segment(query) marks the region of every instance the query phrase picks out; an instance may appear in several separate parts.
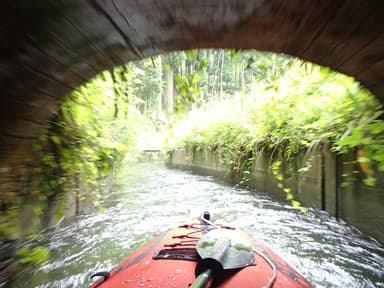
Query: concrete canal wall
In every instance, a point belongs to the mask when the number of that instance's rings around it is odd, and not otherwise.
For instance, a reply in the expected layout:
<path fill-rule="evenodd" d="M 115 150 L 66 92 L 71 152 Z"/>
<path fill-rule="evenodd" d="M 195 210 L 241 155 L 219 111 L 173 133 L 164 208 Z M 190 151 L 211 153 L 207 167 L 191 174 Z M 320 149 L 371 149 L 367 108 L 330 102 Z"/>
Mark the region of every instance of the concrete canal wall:
<path fill-rule="evenodd" d="M 281 170 L 284 177 L 283 183 L 285 188 L 290 188 L 295 198 L 307 207 L 315 207 L 326 211 L 332 215 L 353 225 L 359 229 L 365 234 L 373 237 L 384 244 L 384 177 L 377 172 L 377 187 L 369 187 L 363 184 L 364 174 L 359 172 L 360 166 L 354 161 L 357 157 L 352 153 L 341 157 L 329 152 L 328 147 L 318 147 L 301 153 L 294 163 L 287 164 L 283 162 Z M 169 154 L 168 162 L 171 167 L 186 169 L 202 174 L 211 175 L 233 183 L 238 183 L 244 175 L 240 175 L 232 171 L 220 161 L 220 156 L 217 152 L 206 150 L 176 150 Z M 278 181 L 270 169 L 271 161 L 271 152 L 265 151 L 259 151 L 253 160 L 248 178 L 247 185 L 258 191 L 266 191 L 284 196 L 284 192 L 278 186 Z"/>

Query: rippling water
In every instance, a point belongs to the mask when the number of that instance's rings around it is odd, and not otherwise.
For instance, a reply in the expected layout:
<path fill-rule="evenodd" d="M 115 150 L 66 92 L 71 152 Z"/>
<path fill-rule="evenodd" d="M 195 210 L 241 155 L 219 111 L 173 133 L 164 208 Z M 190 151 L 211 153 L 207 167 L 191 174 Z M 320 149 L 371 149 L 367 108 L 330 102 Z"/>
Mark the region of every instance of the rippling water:
<path fill-rule="evenodd" d="M 161 232 L 199 214 L 208 208 L 216 217 L 242 227 L 254 238 L 264 241 L 318 287 L 384 287 L 384 247 L 373 240 L 361 234 L 357 229 L 337 221 L 326 213 L 313 209 L 304 214 L 292 208 L 281 199 L 263 192 L 257 192 L 232 187 L 206 176 L 195 175 L 182 171 L 166 169 L 162 164 L 149 163 L 133 165 L 123 177 L 124 188 L 112 194 L 104 204 L 104 211 L 97 210 L 64 221 L 56 229 L 46 232 L 43 236 L 43 242 L 51 251 L 51 257 L 42 267 L 19 274 L 8 287 L 87 287 L 90 282 L 89 277 L 94 271 L 107 270 L 133 251 Z"/>

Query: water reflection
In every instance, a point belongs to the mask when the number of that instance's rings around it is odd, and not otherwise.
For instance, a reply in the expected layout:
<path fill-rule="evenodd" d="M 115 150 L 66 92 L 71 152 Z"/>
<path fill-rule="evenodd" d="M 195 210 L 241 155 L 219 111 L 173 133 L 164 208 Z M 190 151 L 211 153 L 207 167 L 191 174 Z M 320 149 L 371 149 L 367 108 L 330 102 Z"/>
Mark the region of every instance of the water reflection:
<path fill-rule="evenodd" d="M 248 190 L 235 188 L 216 181 L 210 177 L 195 175 L 180 171 L 167 169 L 161 164 L 137 164 L 126 171 L 122 178 L 122 189 L 114 193 L 105 203 L 106 209 L 102 211 L 93 211 L 72 219 L 66 219 L 56 230 L 48 232 L 44 235 L 44 241 L 51 251 L 52 257 L 45 265 L 33 271 L 27 271 L 19 275 L 9 287 L 32 287 L 87 287 L 92 272 L 109 269 L 127 255 L 161 232 L 187 219 L 197 215 L 203 210 L 208 209 L 218 217 L 242 227 L 255 238 L 265 242 L 315 284 L 319 287 L 384 287 L 384 274 L 382 266 L 384 262 L 384 248 L 373 240 L 362 235 L 357 229 L 335 220 L 325 213 L 314 209 L 305 214 L 299 212 L 280 199 L 263 192 L 256 193 Z"/>

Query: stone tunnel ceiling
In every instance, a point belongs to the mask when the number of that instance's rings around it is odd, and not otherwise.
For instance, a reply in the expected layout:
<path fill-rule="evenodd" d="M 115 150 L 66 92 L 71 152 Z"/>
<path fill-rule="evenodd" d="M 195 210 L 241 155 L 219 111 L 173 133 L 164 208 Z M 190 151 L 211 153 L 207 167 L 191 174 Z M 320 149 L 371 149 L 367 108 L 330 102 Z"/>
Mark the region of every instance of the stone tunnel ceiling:
<path fill-rule="evenodd" d="M 0 15 L 0 190 L 16 189 L 15 182 L 19 183 L 25 173 L 22 167 L 29 156 L 31 143 L 55 112 L 57 104 L 75 87 L 101 71 L 133 60 L 168 51 L 197 48 L 251 48 L 288 54 L 326 66 L 355 77 L 375 94 L 380 101 L 384 104 L 384 0 L 376 0 L 192 0 L 2 0 Z"/>

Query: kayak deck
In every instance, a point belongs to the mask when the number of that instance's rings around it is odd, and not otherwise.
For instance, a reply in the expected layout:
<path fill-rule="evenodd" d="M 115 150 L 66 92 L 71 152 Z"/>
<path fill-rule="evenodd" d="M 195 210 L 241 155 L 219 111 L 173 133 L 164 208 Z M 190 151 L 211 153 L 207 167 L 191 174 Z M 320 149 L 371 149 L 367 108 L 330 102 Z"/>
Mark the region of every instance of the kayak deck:
<path fill-rule="evenodd" d="M 214 227 L 196 218 L 176 228 L 171 229 L 167 233 L 153 240 L 118 264 L 103 277 L 99 277 L 89 288 L 128 287 L 188 287 L 196 280 L 195 269 L 200 257 L 196 251 L 197 242 L 203 235 Z M 241 269 L 226 270 L 213 280 L 208 287 L 239 287 L 243 288 L 250 287 L 314 287 L 299 273 L 262 243 L 253 243 L 242 229 L 214 223 L 215 228 L 230 229 L 247 239 L 254 250 L 255 264 Z"/>

